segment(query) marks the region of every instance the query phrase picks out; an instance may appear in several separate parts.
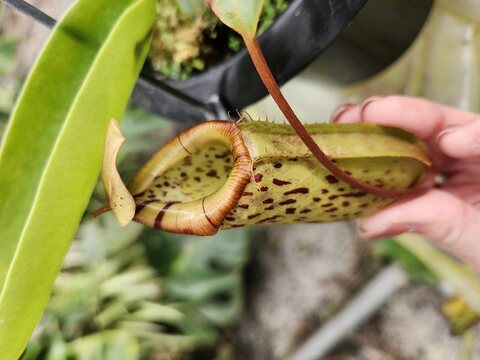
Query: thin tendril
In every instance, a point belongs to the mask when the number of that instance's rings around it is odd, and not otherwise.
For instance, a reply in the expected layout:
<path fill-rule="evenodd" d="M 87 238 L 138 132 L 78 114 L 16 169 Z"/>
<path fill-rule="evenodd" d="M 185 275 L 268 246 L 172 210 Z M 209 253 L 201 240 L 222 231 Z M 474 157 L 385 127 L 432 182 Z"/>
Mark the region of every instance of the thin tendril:
<path fill-rule="evenodd" d="M 319 162 L 335 176 L 348 184 L 352 187 L 372 194 L 384 198 L 399 198 L 413 196 L 418 196 L 426 191 L 426 187 L 422 185 L 414 188 L 403 190 L 386 189 L 377 187 L 358 180 L 351 176 L 335 164 L 320 148 L 315 142 L 298 118 L 283 95 L 277 83 L 272 74 L 256 38 L 252 39 L 243 35 L 243 39 L 256 69 L 260 77 L 266 88 L 299 137 Z"/>

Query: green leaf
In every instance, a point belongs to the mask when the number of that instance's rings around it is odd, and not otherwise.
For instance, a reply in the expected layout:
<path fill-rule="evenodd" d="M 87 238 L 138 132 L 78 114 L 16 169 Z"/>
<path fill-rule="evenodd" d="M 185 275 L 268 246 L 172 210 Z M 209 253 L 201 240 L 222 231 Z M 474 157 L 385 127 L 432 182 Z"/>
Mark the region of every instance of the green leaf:
<path fill-rule="evenodd" d="M 3 360 L 18 359 L 43 311 L 56 276 L 95 185 L 101 164 L 107 124 L 112 117 L 120 119 L 147 53 L 156 5 L 156 0 L 117 0 L 113 1 L 77 0 L 54 30 L 26 83 L 11 118 L 0 152 L 0 345 Z"/>
<path fill-rule="evenodd" d="M 405 234 L 395 238 L 396 241 L 419 259 L 431 271 L 439 278 L 445 280 L 453 289 L 456 295 L 460 297 L 475 311 L 480 315 L 480 280 L 478 275 L 473 269 L 444 253 L 429 243 L 426 239 L 419 235 L 413 234 Z"/>
<path fill-rule="evenodd" d="M 374 249 L 375 255 L 397 261 L 407 271 L 411 278 L 417 281 L 432 284 L 438 284 L 438 278 L 413 254 L 390 237 L 385 239 L 374 244 Z"/>
<path fill-rule="evenodd" d="M 263 7 L 264 0 L 207 0 L 207 2 L 211 7 L 213 11 L 223 23 L 231 28 L 243 36 L 251 39 L 255 38 L 259 20 Z"/>

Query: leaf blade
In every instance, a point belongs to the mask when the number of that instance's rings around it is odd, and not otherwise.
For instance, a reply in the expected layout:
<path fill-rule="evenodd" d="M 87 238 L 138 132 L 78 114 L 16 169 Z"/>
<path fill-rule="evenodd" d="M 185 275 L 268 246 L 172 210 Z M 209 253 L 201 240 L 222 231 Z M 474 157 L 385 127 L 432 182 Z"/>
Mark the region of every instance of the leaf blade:
<path fill-rule="evenodd" d="M 93 0 L 81 0 L 76 2 L 55 29 L 27 81 L 14 111 L 0 151 L 0 346 L 6 359 L 15 359 L 19 357 L 44 308 L 54 280 L 88 201 L 100 168 L 104 136 L 109 119 L 121 116 L 145 57 L 155 10 L 155 0 L 122 0 L 111 2 L 108 6 Z"/>
<path fill-rule="evenodd" d="M 448 282 L 454 290 L 455 294 L 459 296 L 478 314 L 480 314 L 480 284 L 477 273 L 470 267 L 453 258 L 431 244 L 422 236 L 417 234 L 409 233 L 395 237 L 395 241 L 412 253 L 433 273 L 439 278 Z"/>

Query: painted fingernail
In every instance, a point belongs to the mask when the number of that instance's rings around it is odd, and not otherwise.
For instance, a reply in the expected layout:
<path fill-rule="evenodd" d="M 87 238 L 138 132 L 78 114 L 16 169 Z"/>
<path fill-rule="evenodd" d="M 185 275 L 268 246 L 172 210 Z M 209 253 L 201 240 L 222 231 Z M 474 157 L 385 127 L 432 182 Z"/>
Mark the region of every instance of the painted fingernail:
<path fill-rule="evenodd" d="M 330 119 L 332 123 L 337 123 L 343 114 L 356 105 L 352 103 L 347 103 L 342 105 L 341 105 L 336 108 L 331 115 Z"/>
<path fill-rule="evenodd" d="M 404 233 L 409 232 L 415 232 L 416 226 L 415 224 L 390 224 L 385 226 L 380 226 L 368 227 L 365 225 L 360 226 L 359 234 L 360 238 L 366 240 L 370 240 L 377 239 L 385 237 L 394 236 Z"/>
<path fill-rule="evenodd" d="M 360 119 L 363 123 L 365 117 L 364 115 L 366 110 L 368 106 L 374 102 L 375 102 L 384 98 L 383 96 L 375 96 L 368 98 L 361 104 L 360 109 Z"/>

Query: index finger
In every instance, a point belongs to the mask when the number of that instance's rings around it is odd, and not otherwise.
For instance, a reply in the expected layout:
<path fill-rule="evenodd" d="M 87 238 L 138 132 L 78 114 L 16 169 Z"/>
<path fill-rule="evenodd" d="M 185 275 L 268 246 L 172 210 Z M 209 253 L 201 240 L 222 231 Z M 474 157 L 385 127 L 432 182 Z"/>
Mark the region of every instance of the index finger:
<path fill-rule="evenodd" d="M 401 128 L 415 135 L 419 138 L 423 140 L 434 138 L 445 128 L 454 125 L 464 124 L 469 122 L 477 116 L 473 113 L 452 108 L 423 99 L 410 97 L 396 96 L 389 96 L 382 98 L 371 98 L 366 100 L 363 104 L 351 106 L 339 113 L 333 120 L 336 123 L 359 123 L 361 122 L 370 123 Z"/>

